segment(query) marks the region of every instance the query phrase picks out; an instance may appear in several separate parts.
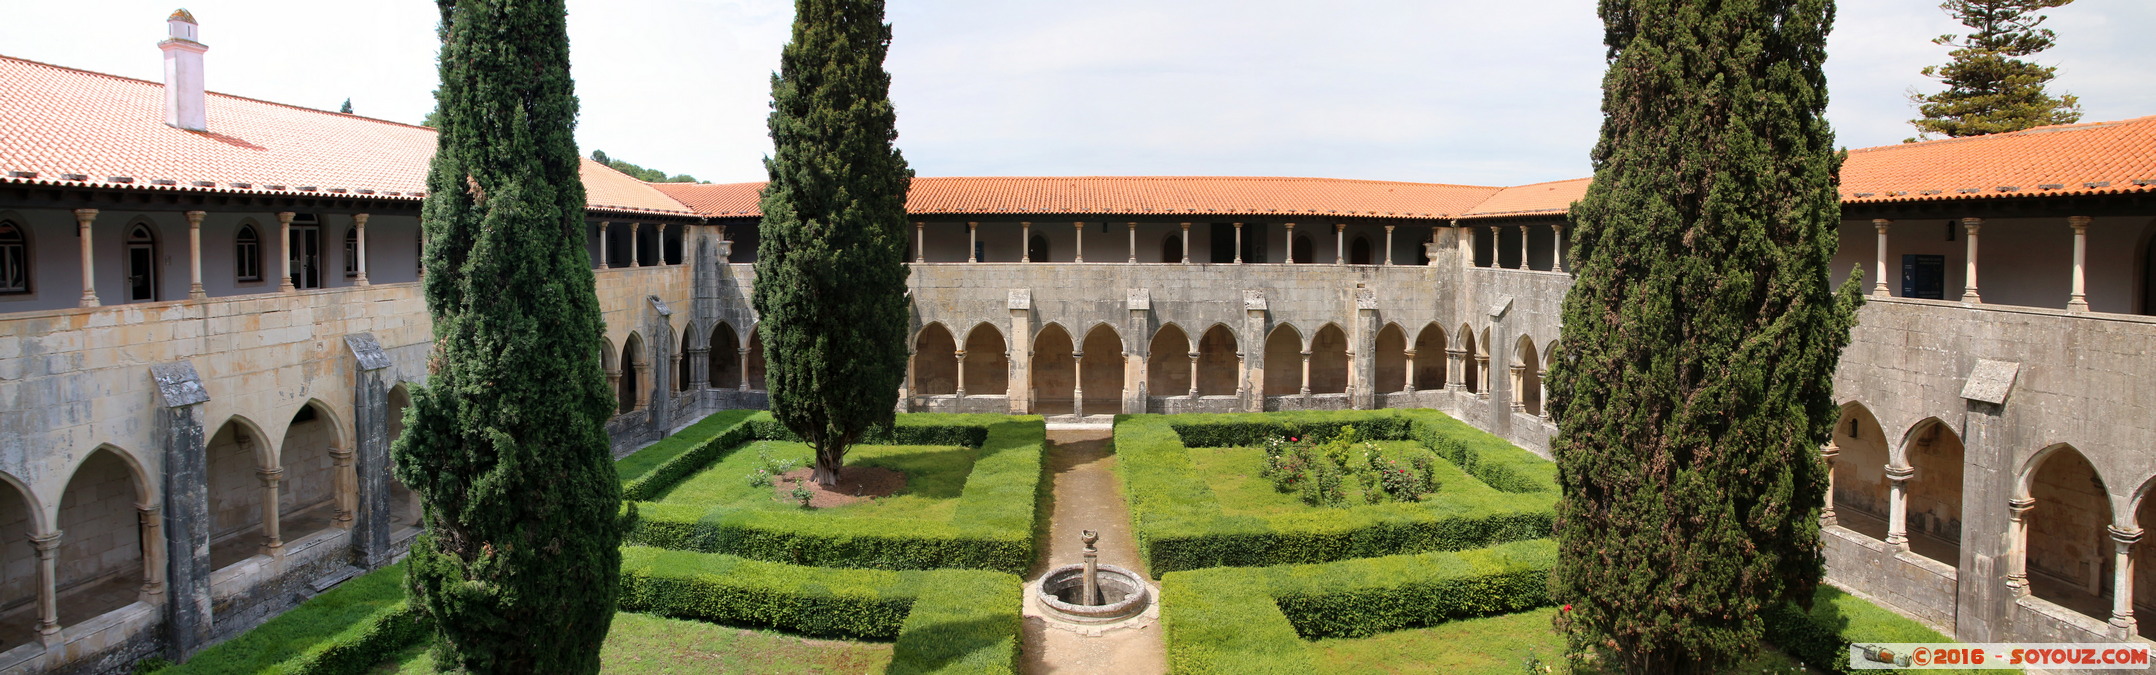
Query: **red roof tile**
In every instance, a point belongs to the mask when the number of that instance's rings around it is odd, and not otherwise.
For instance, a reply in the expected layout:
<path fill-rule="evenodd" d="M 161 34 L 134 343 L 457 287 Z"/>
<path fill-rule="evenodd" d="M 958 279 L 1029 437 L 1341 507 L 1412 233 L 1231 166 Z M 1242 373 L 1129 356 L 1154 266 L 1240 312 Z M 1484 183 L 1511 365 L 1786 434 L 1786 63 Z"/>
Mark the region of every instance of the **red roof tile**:
<path fill-rule="evenodd" d="M 2156 191 L 2156 115 L 2119 121 L 2042 127 L 2003 134 L 1883 146 L 1851 150 L 1842 172 L 1841 196 L 1845 203 L 1856 203 L 1989 198 L 2009 196 L 2043 196 Z"/>
<path fill-rule="evenodd" d="M 347 195 L 410 200 L 423 198 L 427 168 L 436 143 L 432 129 L 215 93 L 206 95 L 208 132 L 187 131 L 164 124 L 162 84 L 0 56 L 0 151 L 0 182 L 96 185 L 110 187 L 298 195 Z M 583 168 L 591 209 L 693 216 L 687 208 L 637 181 L 586 160 Z"/>
<path fill-rule="evenodd" d="M 1227 216 L 1265 216 L 1280 219 L 1308 218 L 1318 222 L 1331 217 L 1390 218 L 1438 218 L 1462 213 L 1501 190 L 1495 187 L 1313 178 L 1226 177 L 944 177 L 914 179 L 906 205 L 910 214 L 973 214 L 1009 216 L 1091 214 L 1174 217 Z M 719 185 L 670 184 L 658 188 L 707 216 L 756 215 L 761 182 Z"/>
<path fill-rule="evenodd" d="M 1549 214 L 1564 214 L 1572 203 L 1583 197 L 1591 178 L 1576 179 L 1541 183 L 1505 188 L 1463 215 L 1484 217 Z"/>

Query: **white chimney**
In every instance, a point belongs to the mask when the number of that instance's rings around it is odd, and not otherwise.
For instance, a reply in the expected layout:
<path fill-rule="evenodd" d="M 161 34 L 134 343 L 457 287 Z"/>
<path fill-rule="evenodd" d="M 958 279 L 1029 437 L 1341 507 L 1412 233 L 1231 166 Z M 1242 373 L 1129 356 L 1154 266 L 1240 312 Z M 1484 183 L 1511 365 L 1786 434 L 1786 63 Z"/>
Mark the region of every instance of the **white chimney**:
<path fill-rule="evenodd" d="M 168 125 L 188 130 L 207 131 L 203 57 L 208 48 L 198 41 L 198 24 L 187 10 L 181 8 L 168 17 L 169 39 L 158 43 L 164 55 L 166 93 L 165 120 Z"/>

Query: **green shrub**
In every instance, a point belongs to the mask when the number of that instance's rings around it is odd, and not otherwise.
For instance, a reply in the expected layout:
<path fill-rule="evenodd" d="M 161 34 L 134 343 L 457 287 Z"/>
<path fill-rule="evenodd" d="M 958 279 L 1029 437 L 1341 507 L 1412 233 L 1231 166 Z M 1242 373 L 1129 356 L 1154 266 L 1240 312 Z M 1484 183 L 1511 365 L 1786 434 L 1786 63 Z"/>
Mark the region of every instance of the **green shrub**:
<path fill-rule="evenodd" d="M 398 563 L 348 581 L 277 616 L 246 633 L 197 653 L 184 664 L 156 671 L 165 675 L 284 673 L 304 675 L 339 675 L 364 673 L 432 633 L 422 613 L 406 605 L 405 564 Z"/>
<path fill-rule="evenodd" d="M 1217 566 L 1256 566 L 1321 562 L 1432 551 L 1460 550 L 1550 536 L 1556 491 L 1549 462 L 1434 411 L 1338 411 L 1227 415 L 1119 416 L 1115 433 L 1117 467 L 1136 526 L 1140 549 L 1154 575 Z M 1494 485 L 1430 496 L 1418 503 L 1391 503 L 1293 515 L 1264 517 L 1227 514 L 1191 460 L 1186 440 L 1195 446 L 1262 445 L 1275 437 L 1328 438 L 1339 436 L 1351 425 L 1360 438 L 1386 440 L 1412 438 L 1442 454 L 1449 452 L 1483 471 L 1468 473 L 1486 482 L 1493 476 L 1511 490 Z"/>
<path fill-rule="evenodd" d="M 1015 575 L 969 570 L 900 571 L 806 567 L 729 556 L 633 546 L 623 548 L 621 609 L 740 626 L 768 627 L 810 636 L 897 641 L 894 672 L 1014 672 L 1022 621 L 1019 616 L 1021 582 Z"/>
<path fill-rule="evenodd" d="M 1849 673 L 1849 646 L 1853 643 L 1952 643 L 1953 639 L 1920 623 L 1823 583 L 1815 592 L 1809 612 L 1792 604 L 1768 608 L 1763 614 L 1766 640 L 1808 666 L 1830 673 Z M 2019 672 L 2005 670 L 1971 671 L 1973 672 L 2000 673 Z M 1866 670 L 1861 672 L 1895 672 L 1887 670 Z"/>
<path fill-rule="evenodd" d="M 635 523 L 628 536 L 629 543 L 684 550 L 728 554 L 761 560 L 802 565 L 902 570 L 957 568 L 1021 573 L 1033 562 L 1035 504 L 1044 485 L 1041 479 L 1046 427 L 1035 416 L 902 414 L 895 431 L 886 436 L 894 443 L 943 444 L 964 440 L 980 449 L 950 522 L 852 518 L 827 513 L 751 510 L 652 502 L 634 503 Z M 781 429 L 765 415 L 759 413 L 738 427 L 745 430 L 727 451 L 756 438 L 755 431 Z M 711 445 L 734 439 L 732 431 L 714 436 Z M 723 457 L 726 452 L 714 452 L 702 460 L 705 466 Z"/>
<path fill-rule="evenodd" d="M 721 411 L 677 433 L 616 462 L 622 481 L 623 501 L 636 501 L 652 499 L 715 462 L 743 443 L 753 439 L 751 425 L 746 422 L 753 415 L 768 415 L 751 411 Z"/>
<path fill-rule="evenodd" d="M 1304 639 L 1359 636 L 1458 619 L 1524 610 L 1548 604 L 1547 577 L 1556 554 L 1552 541 L 1535 540 L 1468 552 L 1442 552 L 1307 565 L 1210 569 L 1170 573 L 1163 578 L 1164 631 L 1171 673 L 1305 673 L 1315 670 Z"/>

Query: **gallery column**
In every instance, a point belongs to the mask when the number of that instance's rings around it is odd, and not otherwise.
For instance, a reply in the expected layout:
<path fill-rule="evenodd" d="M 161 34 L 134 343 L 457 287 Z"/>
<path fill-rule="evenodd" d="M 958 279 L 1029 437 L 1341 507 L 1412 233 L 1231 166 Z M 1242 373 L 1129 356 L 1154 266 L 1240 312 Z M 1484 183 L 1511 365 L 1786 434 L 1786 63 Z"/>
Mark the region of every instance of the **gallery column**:
<path fill-rule="evenodd" d="M 1886 297 L 1891 293 L 1887 282 L 1888 260 L 1888 235 L 1892 221 L 1888 219 L 1874 219 L 1872 222 L 1876 231 L 1876 278 L 1872 290 L 1872 295 L 1876 297 Z"/>
<path fill-rule="evenodd" d="M 1971 217 L 1962 220 L 1966 236 L 1966 257 L 1965 288 L 1960 301 L 1970 303 L 1982 303 L 1978 288 L 1978 238 L 1983 219 Z"/>
<path fill-rule="evenodd" d="M 355 231 L 357 260 L 356 267 L 355 285 L 362 286 L 370 285 L 367 273 L 367 244 L 366 225 L 369 219 L 369 214 L 361 213 L 352 215 Z"/>
<path fill-rule="evenodd" d="M 2074 239 L 2070 298 L 2067 307 L 2069 311 L 2088 311 L 2089 307 L 2085 293 L 2086 232 L 2092 218 L 2085 216 L 2071 216 L 2068 221 L 2074 232 Z"/>
<path fill-rule="evenodd" d="M 79 241 L 83 293 L 80 302 L 81 307 L 96 307 L 100 304 L 96 294 L 93 255 L 94 250 L 92 224 L 99 213 L 98 209 L 74 209 L 79 229 L 78 243 Z"/>
<path fill-rule="evenodd" d="M 202 284 L 201 261 L 201 244 L 200 227 L 206 213 L 202 211 L 189 211 L 185 213 L 189 228 L 190 276 L 189 299 L 206 299 L 206 293 Z"/>
<path fill-rule="evenodd" d="M 280 212 L 276 214 L 279 223 L 280 231 L 280 247 L 279 262 L 281 272 L 279 286 L 280 291 L 290 292 L 295 291 L 296 287 L 292 280 L 292 271 L 291 267 L 292 251 L 291 223 L 296 213 L 292 212 Z"/>
<path fill-rule="evenodd" d="M 2137 635 L 2137 626 L 2132 609 L 2134 582 L 2134 567 L 2131 549 L 2142 538 L 2143 530 L 2123 530 L 2113 527 L 2107 527 L 2108 532 L 2114 545 L 2113 611 L 2109 623 L 2120 631 L 2115 636 L 2124 639 L 2130 639 Z"/>
<path fill-rule="evenodd" d="M 1907 481 L 1915 475 L 1912 467 L 1888 465 L 1885 469 L 1885 474 L 1890 482 L 1888 533 L 1884 542 L 1903 551 L 1909 550 L 1907 531 Z"/>

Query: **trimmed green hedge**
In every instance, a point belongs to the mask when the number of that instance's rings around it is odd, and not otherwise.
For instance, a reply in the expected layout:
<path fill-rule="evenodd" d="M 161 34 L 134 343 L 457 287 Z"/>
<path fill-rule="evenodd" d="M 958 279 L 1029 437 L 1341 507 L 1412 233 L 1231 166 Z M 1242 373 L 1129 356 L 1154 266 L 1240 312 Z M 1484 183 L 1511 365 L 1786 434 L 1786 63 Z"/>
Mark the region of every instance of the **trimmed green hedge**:
<path fill-rule="evenodd" d="M 728 554 L 767 561 L 802 565 L 896 570 L 977 569 L 1022 573 L 1034 557 L 1035 504 L 1041 489 L 1045 427 L 1039 418 L 996 415 L 914 414 L 899 416 L 896 428 L 876 439 L 897 444 L 974 445 L 980 449 L 950 522 L 851 518 L 811 512 L 743 510 L 699 505 L 639 502 L 629 506 L 634 522 L 627 539 L 630 543 L 674 549 Z M 757 413 L 728 428 L 712 430 L 696 447 L 636 479 L 649 486 L 636 492 L 639 499 L 653 498 L 750 441 L 786 436 L 767 413 Z"/>
<path fill-rule="evenodd" d="M 1793 605 L 1777 606 L 1762 613 L 1766 629 L 1765 639 L 1808 666 L 1830 673 L 1851 673 L 1848 656 L 1851 643 L 1950 643 L 1956 641 L 1920 623 L 1828 585 L 1822 583 L 1814 595 L 1810 612 Z M 2020 672 L 2008 670 L 1983 670 L 1966 672 L 1999 673 Z M 1863 670 L 1864 673 L 1899 672 L 1892 670 Z"/>
<path fill-rule="evenodd" d="M 300 675 L 358 675 L 369 672 L 396 653 L 429 636 L 432 631 L 423 613 L 407 606 L 403 562 L 351 580 L 305 602 L 238 637 L 195 654 L 187 663 L 157 671 L 165 675 L 190 675 L 276 673 Z"/>
<path fill-rule="evenodd" d="M 616 468 L 622 482 L 623 501 L 630 502 L 652 499 L 708 466 L 750 439 L 751 428 L 744 422 L 754 414 L 769 415 L 747 410 L 730 410 L 715 413 L 683 430 L 617 461 Z"/>
<path fill-rule="evenodd" d="M 1022 625 L 1019 578 L 1009 574 L 969 570 L 900 571 L 806 567 L 722 555 L 630 546 L 623 548 L 621 609 L 733 625 L 768 627 L 812 636 L 897 641 L 892 672 L 1015 672 Z"/>
<path fill-rule="evenodd" d="M 1333 637 L 1358 637 L 1463 618 L 1513 612 L 1548 604 L 1547 579 L 1557 551 L 1549 540 L 1534 540 L 1465 552 L 1438 552 L 1309 565 L 1211 569 L 1171 573 L 1163 578 L 1164 626 L 1171 672 L 1218 672 L 1305 673 L 1313 668 L 1303 640 Z"/>
<path fill-rule="evenodd" d="M 1435 411 L 1356 411 L 1118 417 L 1115 435 L 1119 474 L 1137 527 L 1140 549 L 1154 575 L 1211 567 L 1314 563 L 1419 552 L 1468 549 L 1549 536 L 1554 519 L 1554 468 L 1549 462 Z M 1418 440 L 1485 484 L 1495 481 L 1511 491 L 1493 485 L 1444 491 L 1421 503 L 1362 506 L 1269 517 L 1227 514 L 1190 458 L 1187 443 L 1248 445 L 1274 435 L 1306 435 L 1323 439 L 1352 424 L 1362 436 L 1375 440 Z"/>

